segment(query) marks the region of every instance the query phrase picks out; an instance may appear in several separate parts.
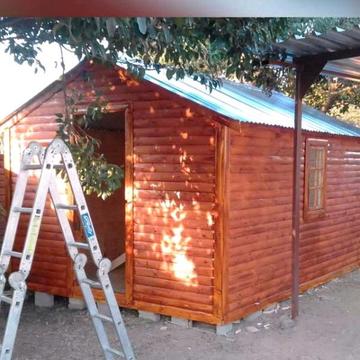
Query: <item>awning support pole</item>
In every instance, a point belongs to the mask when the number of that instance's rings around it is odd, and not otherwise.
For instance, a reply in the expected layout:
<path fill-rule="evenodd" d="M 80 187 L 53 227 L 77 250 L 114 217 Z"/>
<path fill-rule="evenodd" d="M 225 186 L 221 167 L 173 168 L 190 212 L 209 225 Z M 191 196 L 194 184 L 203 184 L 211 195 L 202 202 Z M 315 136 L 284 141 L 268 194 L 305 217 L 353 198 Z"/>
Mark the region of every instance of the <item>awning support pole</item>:
<path fill-rule="evenodd" d="M 291 311 L 292 319 L 295 319 L 299 313 L 299 285 L 300 281 L 299 276 L 300 271 L 299 266 L 300 231 L 300 193 L 301 169 L 302 147 L 302 92 L 303 94 L 302 85 L 302 68 L 298 67 L 297 66 L 296 73 L 295 111 L 294 149 L 293 180 L 292 218 L 292 296 Z"/>

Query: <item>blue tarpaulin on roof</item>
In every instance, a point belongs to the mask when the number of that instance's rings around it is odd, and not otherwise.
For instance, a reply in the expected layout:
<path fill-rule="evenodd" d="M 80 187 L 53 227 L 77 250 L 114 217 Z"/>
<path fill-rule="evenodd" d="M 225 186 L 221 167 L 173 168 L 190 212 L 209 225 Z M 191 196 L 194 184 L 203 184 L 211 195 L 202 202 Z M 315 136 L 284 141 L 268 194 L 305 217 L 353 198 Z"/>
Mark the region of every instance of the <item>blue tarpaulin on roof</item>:
<path fill-rule="evenodd" d="M 187 99 L 195 102 L 203 106 L 229 118 L 241 122 L 245 122 L 290 128 L 294 128 L 294 100 L 280 93 L 275 92 L 269 97 L 259 89 L 253 86 L 228 81 L 224 81 L 221 87 L 210 92 L 206 87 L 190 78 L 186 78 L 181 80 L 167 79 L 165 72 L 146 71 L 145 79 Z M 310 131 L 320 132 L 338 135 L 355 136 L 360 136 L 360 128 L 351 125 L 338 120 L 308 106 L 303 106 L 303 129 Z"/>

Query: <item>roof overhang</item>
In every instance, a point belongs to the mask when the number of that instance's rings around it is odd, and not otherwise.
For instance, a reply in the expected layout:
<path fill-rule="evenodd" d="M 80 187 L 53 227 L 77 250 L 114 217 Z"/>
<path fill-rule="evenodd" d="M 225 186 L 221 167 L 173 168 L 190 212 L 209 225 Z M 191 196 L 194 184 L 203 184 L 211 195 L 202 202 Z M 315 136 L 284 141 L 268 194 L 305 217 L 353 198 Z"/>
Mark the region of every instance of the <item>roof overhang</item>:
<path fill-rule="evenodd" d="M 349 30 L 345 30 L 338 28 L 323 34 L 315 33 L 306 37 L 301 37 L 291 38 L 285 41 L 277 43 L 272 46 L 276 49 L 280 50 L 286 54 L 286 61 L 277 63 L 281 65 L 298 67 L 299 66 L 311 68 L 315 65 L 322 66 L 321 73 L 354 81 L 360 81 L 360 27 Z"/>
<path fill-rule="evenodd" d="M 301 200 L 301 172 L 302 150 L 303 139 L 302 138 L 302 100 L 306 92 L 319 74 L 324 73 L 332 74 L 338 77 L 359 81 L 360 67 L 360 28 L 355 28 L 347 31 L 341 29 L 337 29 L 323 34 L 314 34 L 305 38 L 289 39 L 280 43 L 274 44 L 274 48 L 282 51 L 292 61 L 286 61 L 285 66 L 294 66 L 296 69 L 296 81 L 294 117 L 294 146 L 293 179 L 292 220 L 292 279 L 291 284 L 292 300 L 291 311 L 293 320 L 298 316 L 299 312 L 300 268 L 300 234 Z"/>

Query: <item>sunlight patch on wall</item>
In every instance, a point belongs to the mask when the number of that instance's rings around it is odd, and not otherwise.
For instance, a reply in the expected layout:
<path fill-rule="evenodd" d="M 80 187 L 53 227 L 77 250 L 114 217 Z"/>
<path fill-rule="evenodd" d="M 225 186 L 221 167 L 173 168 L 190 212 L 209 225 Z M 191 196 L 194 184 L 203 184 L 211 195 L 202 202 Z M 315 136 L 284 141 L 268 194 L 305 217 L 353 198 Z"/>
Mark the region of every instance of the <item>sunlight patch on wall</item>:
<path fill-rule="evenodd" d="M 182 224 L 172 228 L 172 234 L 163 233 L 163 239 L 161 243 L 161 249 L 162 253 L 167 261 L 162 264 L 162 269 L 166 271 L 171 271 L 177 279 L 181 280 L 185 285 L 190 286 L 198 286 L 197 276 L 194 263 L 187 257 L 187 244 L 191 241 L 191 237 L 183 237 L 184 226 Z"/>

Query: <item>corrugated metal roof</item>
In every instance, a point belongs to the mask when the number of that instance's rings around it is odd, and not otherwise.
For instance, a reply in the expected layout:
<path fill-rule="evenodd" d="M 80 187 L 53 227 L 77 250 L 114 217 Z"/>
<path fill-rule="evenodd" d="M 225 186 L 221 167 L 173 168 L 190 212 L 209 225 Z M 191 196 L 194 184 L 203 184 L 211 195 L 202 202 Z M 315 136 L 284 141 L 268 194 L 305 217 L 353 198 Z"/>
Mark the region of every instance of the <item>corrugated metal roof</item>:
<path fill-rule="evenodd" d="M 317 33 L 304 37 L 296 37 L 288 39 L 284 41 L 273 44 L 274 48 L 282 49 L 288 56 L 287 62 L 292 62 L 293 59 L 299 59 L 312 56 L 323 56 L 329 59 L 322 72 L 331 74 L 360 82 L 360 57 L 355 57 L 360 55 L 360 28 L 357 27 L 350 30 L 345 30 L 338 28 L 322 34 Z M 342 52 L 355 53 L 352 55 L 348 55 L 348 58 L 334 60 L 332 56 Z"/>
<path fill-rule="evenodd" d="M 274 92 L 270 98 L 259 89 L 253 86 L 227 81 L 223 81 L 223 86 L 210 92 L 201 84 L 188 77 L 181 80 L 167 79 L 165 71 L 158 73 L 155 70 L 146 72 L 145 79 L 153 83 L 178 95 L 205 107 L 219 114 L 227 117 L 236 121 L 267 125 L 278 126 L 289 128 L 293 128 L 294 124 L 294 101 L 290 98 L 280 93 Z M 304 105 L 303 112 L 303 129 L 305 130 L 339 135 L 352 136 L 360 136 L 360 129 L 336 119 L 328 116 L 321 112 Z M 18 113 L 48 92 L 58 91 L 57 86 L 59 82 L 55 81 L 42 91 L 1 121 L 0 127 L 5 126 L 7 122 L 15 117 Z M 70 79 L 77 75 L 83 65 L 81 62 L 80 64 L 68 72 L 67 77 Z"/>
<path fill-rule="evenodd" d="M 304 37 L 300 37 L 290 38 L 282 42 L 277 43 L 273 46 L 285 50 L 287 54 L 295 58 L 300 58 L 305 56 L 331 53 L 351 49 L 358 48 L 360 43 L 360 29 L 356 28 L 349 30 L 345 30 L 338 28 L 322 34 L 317 33 Z"/>
<path fill-rule="evenodd" d="M 203 85 L 190 78 L 179 80 L 172 79 L 168 80 L 164 71 L 158 73 L 155 71 L 146 71 L 145 79 L 155 84 L 187 99 L 197 103 L 222 115 L 241 122 L 245 122 L 268 125 L 279 126 L 290 128 L 294 128 L 294 100 L 280 93 L 274 92 L 270 97 L 265 94 L 259 89 L 253 86 L 224 81 L 222 87 L 215 89 L 210 93 Z M 334 118 L 330 117 L 323 113 L 307 106 L 303 107 L 303 129 L 306 130 L 333 134 L 337 135 L 356 136 L 360 136 L 360 128 L 348 124 Z"/>
<path fill-rule="evenodd" d="M 329 61 L 324 68 L 323 73 L 331 74 L 337 76 L 349 79 L 355 81 L 360 81 L 360 57 L 351 58 L 338 60 Z"/>

